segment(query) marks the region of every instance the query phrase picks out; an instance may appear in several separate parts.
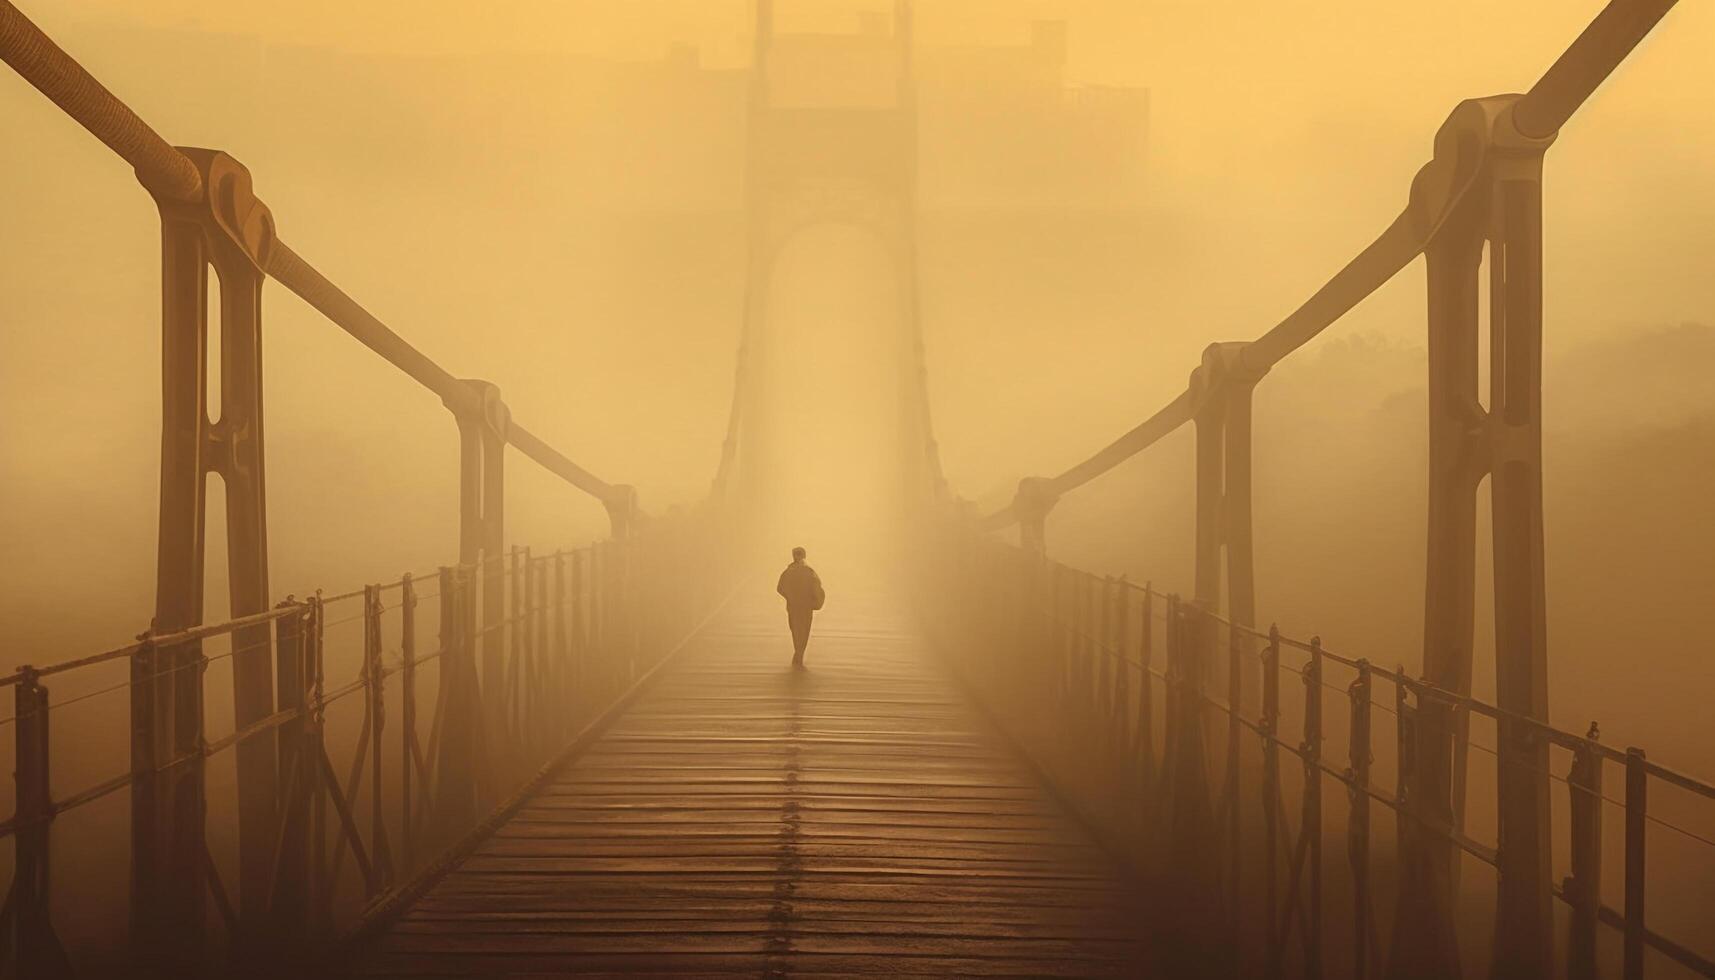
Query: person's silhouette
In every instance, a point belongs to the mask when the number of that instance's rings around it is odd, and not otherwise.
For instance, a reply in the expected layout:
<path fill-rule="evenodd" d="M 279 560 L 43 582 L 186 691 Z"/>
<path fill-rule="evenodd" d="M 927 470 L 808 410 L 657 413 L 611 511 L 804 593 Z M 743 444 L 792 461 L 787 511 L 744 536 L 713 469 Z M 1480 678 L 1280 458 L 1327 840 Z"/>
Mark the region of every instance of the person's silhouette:
<path fill-rule="evenodd" d="M 786 600 L 789 626 L 794 646 L 793 667 L 802 668 L 814 612 L 822 608 L 825 601 L 825 594 L 819 575 L 805 563 L 807 552 L 803 547 L 795 547 L 792 552 L 793 560 L 782 573 L 777 583 L 777 592 Z"/>

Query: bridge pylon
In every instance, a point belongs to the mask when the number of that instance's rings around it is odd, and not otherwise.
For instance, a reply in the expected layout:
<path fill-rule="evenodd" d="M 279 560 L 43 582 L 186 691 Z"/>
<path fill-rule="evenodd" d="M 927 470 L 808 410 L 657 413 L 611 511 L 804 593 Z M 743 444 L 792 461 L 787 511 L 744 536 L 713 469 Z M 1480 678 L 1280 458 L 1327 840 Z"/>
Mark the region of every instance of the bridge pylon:
<path fill-rule="evenodd" d="M 930 422 L 920 309 L 917 216 L 917 102 L 912 60 L 912 3 L 897 1 L 891 26 L 871 20 L 863 31 L 850 34 L 780 34 L 775 29 L 773 0 L 757 0 L 748 136 L 746 195 L 748 257 L 735 396 L 717 489 L 739 500 L 760 501 L 778 462 L 769 432 L 769 382 L 775 345 L 768 324 L 768 300 L 781 254 L 802 231 L 824 224 L 847 224 L 866 229 L 881 241 L 894 268 L 899 305 L 901 496 L 907 502 L 940 495 L 943 486 Z M 853 104 L 806 99 L 780 67 L 782 62 L 809 63 L 831 55 L 849 56 L 892 76 L 871 79 L 870 99 Z"/>
<path fill-rule="evenodd" d="M 194 195 L 169 194 L 138 174 L 156 200 L 162 223 L 162 433 L 156 595 L 151 634 L 177 633 L 204 623 L 206 476 L 216 472 L 224 484 L 230 612 L 234 618 L 260 614 L 270 609 L 264 468 L 261 327 L 261 289 L 275 237 L 271 212 L 254 194 L 249 171 L 230 156 L 215 150 L 179 147 L 201 179 Z M 148 648 L 133 661 L 132 788 L 133 821 L 131 899 L 133 939 L 145 967 L 170 973 L 197 962 L 204 945 L 207 885 L 204 832 L 202 649 L 198 641 Z M 276 813 L 276 735 L 267 729 L 236 745 L 239 831 L 238 911 L 248 929 L 265 913 Z M 234 723 L 240 728 L 261 722 L 276 711 L 270 629 L 262 623 L 232 633 Z M 220 362 L 217 371 L 209 365 L 209 270 L 219 281 Z M 220 384 L 220 418 L 209 419 L 210 380 Z"/>

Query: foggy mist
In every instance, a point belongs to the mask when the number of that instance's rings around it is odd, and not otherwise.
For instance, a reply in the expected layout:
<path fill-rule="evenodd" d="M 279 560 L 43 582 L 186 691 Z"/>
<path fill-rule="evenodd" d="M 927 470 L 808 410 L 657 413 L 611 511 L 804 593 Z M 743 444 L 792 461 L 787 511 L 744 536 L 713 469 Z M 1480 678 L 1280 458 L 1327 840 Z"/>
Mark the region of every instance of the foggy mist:
<path fill-rule="evenodd" d="M 635 484 L 649 514 L 679 513 L 706 496 L 725 434 L 745 299 L 745 121 L 752 5 L 741 0 L 448 4 L 67 0 L 32 5 L 31 16 L 175 144 L 222 148 L 249 167 L 284 236 L 418 347 L 461 375 L 499 384 L 514 415 L 603 478 Z M 1060 473 L 1173 398 L 1209 342 L 1252 339 L 1296 307 L 1397 214 L 1436 128 L 1459 99 L 1527 87 L 1602 6 L 1600 2 L 1264 3 L 1253 0 L 936 0 L 919 4 L 918 284 L 934 433 L 949 485 L 987 511 L 1010 502 L 1019 478 Z M 1706 620 L 1715 586 L 1715 384 L 1715 59 L 1715 4 L 1682 4 L 1567 126 L 1545 167 L 1544 449 L 1551 720 L 1701 775 L 1715 769 L 1715 651 Z M 11 72 L 0 72 L 0 544 L 0 672 L 121 645 L 148 627 L 153 605 L 160 446 L 159 216 L 122 165 Z M 1427 484 L 1425 286 L 1420 260 L 1259 384 L 1254 404 L 1258 620 L 1412 675 L 1422 666 Z M 275 593 L 337 592 L 454 562 L 458 549 L 458 431 L 440 404 L 273 283 L 264 290 L 269 543 Z M 884 245 L 857 223 L 807 228 L 783 249 L 765 305 L 772 464 L 765 555 L 807 544 L 825 577 L 874 566 L 895 526 L 904 288 Z M 1058 505 L 1047 523 L 1048 554 L 1069 565 L 1189 594 L 1193 559 L 1193 438 L 1189 426 Z M 507 470 L 508 543 L 580 547 L 607 533 L 604 509 L 529 465 Z M 781 29 L 854 30 L 881 0 L 780 2 Z M 1494 694 L 1487 510 L 1480 513 L 1476 696 Z M 220 480 L 212 478 L 206 618 L 227 618 Z M 795 66 L 834 98 L 863 101 L 839 65 Z M 116 752 L 120 707 L 111 706 L 97 747 Z"/>

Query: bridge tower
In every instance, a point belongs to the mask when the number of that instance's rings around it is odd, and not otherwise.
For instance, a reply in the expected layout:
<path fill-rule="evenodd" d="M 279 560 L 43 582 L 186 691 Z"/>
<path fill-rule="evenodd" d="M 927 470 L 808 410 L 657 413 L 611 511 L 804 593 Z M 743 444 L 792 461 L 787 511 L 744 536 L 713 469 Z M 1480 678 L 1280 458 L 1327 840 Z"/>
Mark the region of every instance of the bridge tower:
<path fill-rule="evenodd" d="M 768 302 L 781 255 L 799 233 L 822 224 L 848 224 L 869 230 L 884 244 L 897 284 L 901 384 L 900 437 L 903 502 L 910 506 L 941 495 L 943 484 L 930 422 L 919 303 L 917 213 L 917 105 L 912 60 L 912 3 L 896 0 L 890 25 L 883 13 L 865 14 L 859 33 L 776 33 L 773 0 L 756 0 L 752 78 L 749 96 L 746 195 L 748 268 L 744 290 L 742 330 L 733 404 L 716 488 L 734 500 L 759 501 L 775 459 L 768 428 L 769 374 L 772 358 Z M 843 92 L 818 92 L 789 75 L 792 66 L 827 68 L 830 61 L 839 63 Z"/>

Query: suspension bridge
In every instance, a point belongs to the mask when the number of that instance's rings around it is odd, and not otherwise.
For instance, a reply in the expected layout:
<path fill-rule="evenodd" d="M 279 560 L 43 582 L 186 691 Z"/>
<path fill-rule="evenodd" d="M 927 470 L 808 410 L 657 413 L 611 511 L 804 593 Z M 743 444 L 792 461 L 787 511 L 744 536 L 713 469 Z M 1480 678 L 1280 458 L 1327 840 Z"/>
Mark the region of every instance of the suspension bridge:
<path fill-rule="evenodd" d="M 11 4 L 0 0 L 0 58 L 133 169 L 161 218 L 162 437 L 156 614 L 133 644 L 9 674 L 16 808 L 0 832 L 11 844 L 11 879 L 0 915 L 0 969 L 8 976 L 543 976 L 573 973 L 1451 977 L 1715 976 L 1709 931 L 1665 929 L 1646 906 L 1664 866 L 1652 846 L 1715 848 L 1715 784 L 1548 720 L 1541 468 L 1542 171 L 1560 128 L 1671 9 L 1673 0 L 1613 0 L 1525 94 L 1476 98 L 1454 106 L 1398 217 L 1300 307 L 1252 340 L 1211 343 L 1181 394 L 1064 474 L 1023 479 L 1011 505 L 983 515 L 946 485 L 931 425 L 916 277 L 916 115 L 910 3 L 899 2 L 892 30 L 847 36 L 777 34 L 770 0 L 758 0 L 748 153 L 749 276 L 728 430 L 708 499 L 685 513 L 648 514 L 632 487 L 599 478 L 513 417 L 498 386 L 437 364 L 286 244 L 248 169 L 222 151 L 171 145 Z M 1423 673 L 1413 677 L 1256 623 L 1251 510 L 1251 394 L 1268 372 L 1421 256 L 1427 268 L 1430 505 Z M 930 559 L 913 580 L 854 582 L 821 620 L 809 673 L 785 671 L 778 611 L 741 556 L 772 465 L 764 302 L 777 253 L 799 229 L 829 220 L 866 222 L 883 235 L 903 282 L 899 491 L 905 523 Z M 457 551 L 443 567 L 325 595 L 279 596 L 269 584 L 260 295 L 271 279 L 443 402 L 460 437 Z M 1047 516 L 1060 500 L 1186 425 L 1195 429 L 1195 584 L 1185 596 L 1067 566 L 1048 557 Z M 547 554 L 508 541 L 504 504 L 508 463 L 537 466 L 607 508 L 609 538 Z M 891 65 L 893 103 L 860 109 L 779 104 L 769 85 L 774 59 L 860 49 Z M 52 770 L 61 706 L 99 697 L 126 718 L 130 757 L 100 781 L 68 786 Z M 66 815 L 106 800 L 122 809 L 127 889 L 53 874 L 54 853 L 95 845 L 66 831 Z M 1486 476 L 1494 514 L 1495 699 L 1471 696 L 1478 496 Z M 224 482 L 232 620 L 204 621 L 206 474 Z M 1492 759 L 1495 837 L 1482 840 L 1468 820 L 1467 790 L 1476 757 Z M 125 911 L 109 943 L 64 940 L 67 917 L 108 900 Z M 208 674 L 230 674 L 231 726 L 211 728 Z M 1488 405 L 1479 394 L 1481 277 L 1488 276 Z M 1703 805 L 1701 824 L 1650 805 L 1663 792 Z M 108 679 L 68 700 L 48 689 L 73 673 Z M 946 606 L 919 618 L 908 595 L 928 590 Z M 231 786 L 210 780 L 214 759 L 232 759 Z"/>

